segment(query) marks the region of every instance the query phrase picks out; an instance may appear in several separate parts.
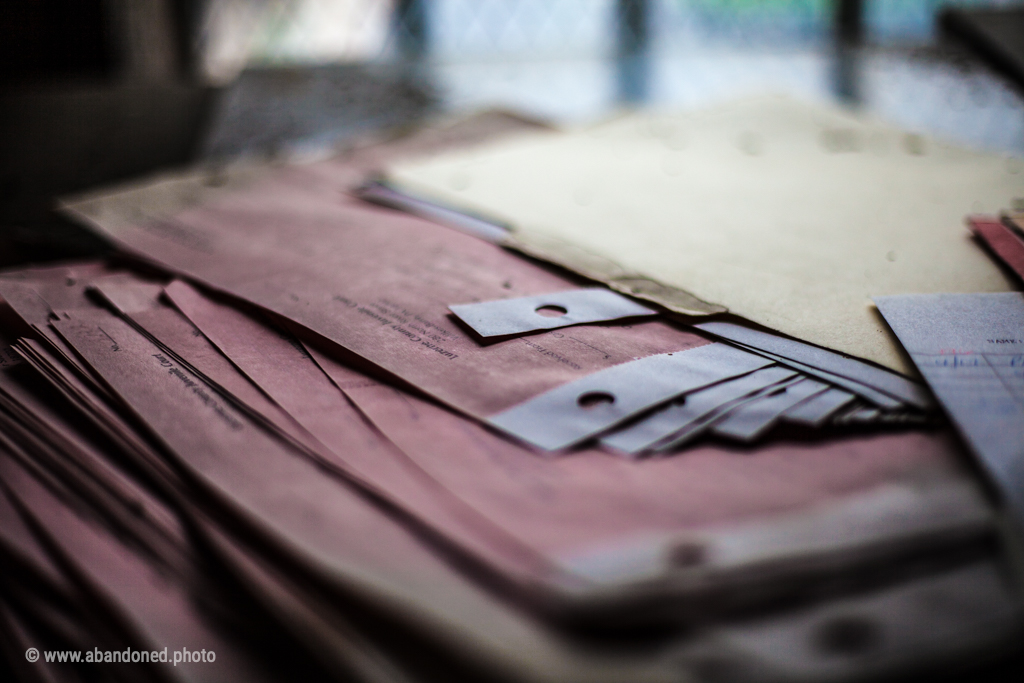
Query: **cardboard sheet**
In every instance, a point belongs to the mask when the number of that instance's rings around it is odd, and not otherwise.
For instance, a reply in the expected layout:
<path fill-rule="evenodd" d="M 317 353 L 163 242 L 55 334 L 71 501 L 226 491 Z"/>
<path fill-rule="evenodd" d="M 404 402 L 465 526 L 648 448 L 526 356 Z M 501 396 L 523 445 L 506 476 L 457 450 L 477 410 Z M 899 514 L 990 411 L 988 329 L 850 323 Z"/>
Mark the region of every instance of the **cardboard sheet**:
<path fill-rule="evenodd" d="M 1024 529 L 1024 293 L 956 294 L 911 295 L 875 298 L 878 309 L 896 334 L 953 421 L 995 483 L 1020 526 Z"/>
<path fill-rule="evenodd" d="M 110 279 L 116 271 L 101 262 L 85 262 L 41 268 L 31 268 L 4 272 L 0 287 L 12 295 L 13 301 L 6 302 L 25 324 L 23 331 L 33 336 L 20 339 L 14 348 L 5 351 L 22 358 L 51 381 L 54 389 L 79 410 L 111 440 L 111 444 L 136 461 L 136 465 L 145 469 L 152 478 L 167 483 L 175 478 L 153 448 L 117 411 L 117 401 L 89 368 L 81 363 L 77 355 L 48 324 L 58 318 L 53 305 L 60 310 L 93 309 L 96 305 L 86 297 L 86 289 L 95 278 Z M 55 430 L 52 424 L 45 432 Z"/>
<path fill-rule="evenodd" d="M 539 294 L 573 287 L 572 282 L 496 246 L 427 221 L 340 197 L 307 169 L 287 168 L 246 192 L 232 195 L 171 219 L 147 222 L 109 222 L 98 218 L 92 224 L 128 249 L 170 269 L 256 304 L 296 322 L 453 407 L 482 420 L 548 390 L 605 368 L 647 356 L 693 348 L 708 343 L 703 337 L 662 322 L 643 322 L 629 326 L 591 325 L 483 346 L 449 317 L 448 304 Z M 79 217 L 91 217 L 84 206 Z"/>
<path fill-rule="evenodd" d="M 16 349 L 17 354 L 44 376 L 51 385 L 81 411 L 86 418 L 106 435 L 117 449 L 127 455 L 133 466 L 143 473 L 149 483 L 164 486 L 176 481 L 178 477 L 163 459 L 155 446 L 148 438 L 148 434 L 140 434 L 135 425 L 93 390 L 93 385 L 62 364 L 62 359 L 35 340 L 22 338 L 18 343 Z"/>
<path fill-rule="evenodd" d="M 59 310 L 70 310 L 78 308 L 85 304 L 84 295 L 85 286 L 82 280 L 74 277 L 69 269 L 56 268 L 43 271 L 21 271 L 17 279 L 0 279 L 0 295 L 29 328 L 54 351 L 60 354 L 64 361 L 85 377 L 89 373 L 60 337 L 49 328 L 49 322 L 56 317 L 50 304 L 44 295 L 59 303 Z"/>
<path fill-rule="evenodd" d="M 24 659 L 24 651 L 30 647 L 42 649 L 58 649 L 66 647 L 116 649 L 123 650 L 125 643 L 111 614 L 101 609 L 93 595 L 85 594 L 49 549 L 43 545 L 36 531 L 27 524 L 24 506 L 15 507 L 5 490 L 10 482 L 0 473 L 0 548 L 4 555 L 5 593 L 0 603 L 0 638 L 6 639 L 2 647 L 10 648 L 16 641 L 19 646 L 17 650 L 7 649 L 3 651 L 12 663 Z M 0 472 L 19 463 L 0 444 Z M 24 680 L 52 681 L 52 664 L 44 664 L 35 675 Z"/>
<path fill-rule="evenodd" d="M 513 229 L 510 245 L 686 315 L 702 315 L 724 309 L 775 331 L 910 374 L 914 372 L 869 306 L 868 297 L 911 292 L 1000 292 L 1016 286 L 969 239 L 961 221 L 967 213 L 996 212 L 1024 194 L 1024 177 L 1001 156 L 968 151 L 835 108 L 765 96 L 691 113 L 638 113 L 565 134 L 540 134 L 394 166 L 388 180 L 403 190 L 507 222 Z"/>
<path fill-rule="evenodd" d="M 1 489 L 4 480 L 0 479 L 0 544 L 9 562 L 7 571 L 12 572 L 18 567 L 29 569 L 37 580 L 46 583 L 51 590 L 59 593 L 61 588 L 68 592 L 66 579 L 52 558 L 48 555 L 22 517 Z M 11 458 L 12 456 L 5 447 L 0 446 L 0 458 Z"/>

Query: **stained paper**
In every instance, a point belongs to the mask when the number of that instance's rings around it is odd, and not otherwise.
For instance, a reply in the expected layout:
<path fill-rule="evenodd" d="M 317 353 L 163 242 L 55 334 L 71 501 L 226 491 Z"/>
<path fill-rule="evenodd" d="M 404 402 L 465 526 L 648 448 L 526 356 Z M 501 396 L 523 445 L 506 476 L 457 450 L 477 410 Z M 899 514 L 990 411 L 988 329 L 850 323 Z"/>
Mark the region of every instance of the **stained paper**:
<path fill-rule="evenodd" d="M 604 283 L 617 290 L 691 316 L 727 311 L 772 330 L 908 374 L 914 372 L 868 304 L 870 297 L 911 292 L 1001 292 L 1017 287 L 968 237 L 962 218 L 969 213 L 998 211 L 1024 195 L 1024 177 L 1002 155 L 972 151 L 914 134 L 851 111 L 779 97 L 756 97 L 689 113 L 642 112 L 561 134 L 536 135 L 394 165 L 387 178 L 399 189 L 500 220 L 513 228 L 507 244 Z"/>
<path fill-rule="evenodd" d="M 588 325 L 483 346 L 449 316 L 448 304 L 543 294 L 572 287 L 573 283 L 498 247 L 425 220 L 374 207 L 325 191 L 323 178 L 301 168 L 286 169 L 245 192 L 227 195 L 209 205 L 168 218 L 130 222 L 91 221 L 126 249 L 183 275 L 234 295 L 291 320 L 439 400 L 478 419 L 490 417 L 549 390 L 606 368 L 644 357 L 689 349 L 708 343 L 702 336 L 656 320 L 625 326 Z"/>

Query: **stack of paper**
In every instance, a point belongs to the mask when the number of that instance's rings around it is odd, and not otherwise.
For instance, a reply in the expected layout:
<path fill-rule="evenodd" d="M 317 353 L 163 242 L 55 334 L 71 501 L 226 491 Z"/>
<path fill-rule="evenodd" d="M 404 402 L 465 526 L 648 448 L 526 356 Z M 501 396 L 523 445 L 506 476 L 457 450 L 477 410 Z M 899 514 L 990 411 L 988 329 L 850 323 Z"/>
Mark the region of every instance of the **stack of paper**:
<path fill-rule="evenodd" d="M 966 238 L 962 218 L 968 214 L 999 211 L 1024 194 L 1024 179 L 1015 160 L 954 147 L 844 110 L 767 96 L 733 103 L 697 113 L 641 113 L 567 133 L 542 133 L 393 165 L 389 179 L 402 189 L 451 206 L 473 210 L 513 228 L 507 244 L 683 314 L 700 316 L 727 311 L 772 330 L 906 373 L 915 372 L 871 306 L 870 296 L 912 293 L 1009 291 L 1018 286 Z"/>
<path fill-rule="evenodd" d="M 1016 635 L 1015 585 L 1002 570 L 998 515 L 969 471 L 955 433 L 941 424 L 927 388 L 890 370 L 734 320 L 685 325 L 651 307 L 505 250 L 475 221 L 452 227 L 361 201 L 350 194 L 377 163 L 475 140 L 476 131 L 517 128 L 485 117 L 443 136 L 435 130 L 316 165 L 242 169 L 213 190 L 198 176 L 164 179 L 67 205 L 118 245 L 117 260 L 0 273 L 0 548 L 0 646 L 25 679 L 73 679 L 81 669 L 53 658 L 82 656 L 85 676 L 174 680 L 411 680 L 663 681 L 701 678 L 727 667 L 731 680 L 855 680 L 968 657 Z"/>

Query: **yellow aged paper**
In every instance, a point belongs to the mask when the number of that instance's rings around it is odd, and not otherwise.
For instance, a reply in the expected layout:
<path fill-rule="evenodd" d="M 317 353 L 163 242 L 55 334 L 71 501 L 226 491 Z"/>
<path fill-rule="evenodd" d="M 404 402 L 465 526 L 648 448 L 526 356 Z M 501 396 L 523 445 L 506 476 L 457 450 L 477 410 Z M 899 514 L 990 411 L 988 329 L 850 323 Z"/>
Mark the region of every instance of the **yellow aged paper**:
<path fill-rule="evenodd" d="M 961 149 L 832 108 L 765 96 L 693 114 L 636 113 L 579 131 L 540 134 L 393 168 L 391 178 L 403 189 L 505 220 L 515 228 L 510 245 L 681 313 L 699 315 L 727 311 L 788 335 L 913 374 L 869 299 L 873 296 L 909 293 L 1008 291 L 1015 286 L 970 237 L 962 221 L 968 213 L 997 212 L 1024 195 L 1024 173 L 1020 160 Z"/>

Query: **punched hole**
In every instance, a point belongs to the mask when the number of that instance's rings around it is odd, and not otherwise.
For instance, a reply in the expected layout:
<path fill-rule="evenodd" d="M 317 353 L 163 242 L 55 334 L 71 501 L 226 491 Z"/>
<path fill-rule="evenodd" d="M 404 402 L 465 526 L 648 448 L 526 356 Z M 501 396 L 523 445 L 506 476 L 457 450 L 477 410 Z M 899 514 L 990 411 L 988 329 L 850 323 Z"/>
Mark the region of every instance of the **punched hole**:
<path fill-rule="evenodd" d="M 857 616 L 847 616 L 832 619 L 820 625 L 814 636 L 814 645 L 818 651 L 828 655 L 854 656 L 863 655 L 877 648 L 881 643 L 882 638 L 880 629 L 876 623 L 866 618 Z"/>
<path fill-rule="evenodd" d="M 589 392 L 580 396 L 577 400 L 578 405 L 584 409 L 592 409 L 600 405 L 609 405 L 614 403 L 615 399 L 613 395 L 605 392 Z"/>
<path fill-rule="evenodd" d="M 563 316 L 567 314 L 567 309 L 563 307 L 555 305 L 544 305 L 535 309 L 536 313 L 544 317 L 554 318 Z"/>

